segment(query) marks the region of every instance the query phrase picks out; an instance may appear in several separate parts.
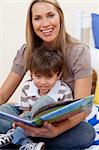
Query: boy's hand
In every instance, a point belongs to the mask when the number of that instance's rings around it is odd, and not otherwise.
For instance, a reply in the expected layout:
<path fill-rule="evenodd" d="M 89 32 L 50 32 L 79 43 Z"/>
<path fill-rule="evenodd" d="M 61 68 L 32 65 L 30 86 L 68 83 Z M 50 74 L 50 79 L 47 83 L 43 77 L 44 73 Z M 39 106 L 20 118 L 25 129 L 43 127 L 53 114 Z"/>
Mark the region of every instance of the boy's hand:
<path fill-rule="evenodd" d="M 17 125 L 14 121 L 12 124 L 13 129 L 14 128 L 18 127 L 17 126 Z"/>

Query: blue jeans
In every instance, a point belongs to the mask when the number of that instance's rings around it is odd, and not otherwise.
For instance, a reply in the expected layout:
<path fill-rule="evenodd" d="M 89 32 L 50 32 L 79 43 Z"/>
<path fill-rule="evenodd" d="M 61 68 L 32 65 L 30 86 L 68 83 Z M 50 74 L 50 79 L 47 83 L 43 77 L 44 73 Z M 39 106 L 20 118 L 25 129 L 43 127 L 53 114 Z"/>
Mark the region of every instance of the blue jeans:
<path fill-rule="evenodd" d="M 89 147 L 91 144 L 92 146 L 93 141 L 95 137 L 95 132 L 92 126 L 88 123 L 83 121 L 84 122 L 82 122 L 75 127 L 67 131 L 56 137 L 52 139 L 42 138 L 32 138 L 33 140 L 33 142 L 41 142 L 41 141 L 45 142 L 47 150 L 81 150 L 81 149 Z M 19 112 L 14 107 L 14 106 L 7 104 L 3 104 L 5 105 L 0 106 L 0 110 L 13 114 L 14 113 L 15 115 L 19 115 Z M 0 119 L 0 127 L 0 132 L 5 132 L 9 129 L 12 128 L 11 122 Z M 3 123 L 1 123 L 2 122 L 3 120 Z"/>
<path fill-rule="evenodd" d="M 12 143 L 17 144 L 25 143 L 25 144 L 30 141 L 30 139 L 26 137 L 26 136 L 23 129 L 19 127 L 15 128 L 15 129 L 13 133 L 13 138 Z M 18 108 L 13 105 L 9 104 L 3 104 L 5 105 L 0 106 L 0 110 L 6 112 L 10 114 L 15 114 L 13 115 L 18 116 L 20 113 L 21 112 L 17 109 Z M 10 121 L 3 119 L 0 118 L 0 133 L 5 133 L 10 129 L 12 128 L 12 121 Z M 28 119 L 28 112 L 25 117 L 24 115 L 24 117 Z"/>
<path fill-rule="evenodd" d="M 14 114 L 16 116 L 20 115 L 19 114 L 19 112 L 14 105 L 8 104 L 4 104 L 0 106 L 0 111 L 2 111 L 10 114 Z M 8 130 L 12 128 L 12 121 L 7 120 L 3 119 L 0 118 L 0 133 L 6 133 Z"/>
<path fill-rule="evenodd" d="M 83 122 L 80 123 L 80 124 L 73 128 L 56 137 L 52 139 L 48 139 L 40 138 L 33 139 L 34 142 L 37 142 L 42 141 L 46 143 L 46 146 L 47 150 L 81 150 L 88 147 L 93 144 L 93 141 L 95 137 L 95 132 L 92 126 L 89 124 L 83 121 Z"/>

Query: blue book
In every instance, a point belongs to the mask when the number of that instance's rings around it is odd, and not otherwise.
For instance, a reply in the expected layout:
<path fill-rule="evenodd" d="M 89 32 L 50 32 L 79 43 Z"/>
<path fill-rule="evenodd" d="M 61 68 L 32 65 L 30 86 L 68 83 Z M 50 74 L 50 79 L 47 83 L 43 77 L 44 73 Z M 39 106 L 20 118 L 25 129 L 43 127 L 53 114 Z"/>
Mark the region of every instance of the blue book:
<path fill-rule="evenodd" d="M 41 127 L 42 126 L 44 121 L 47 121 L 51 123 L 59 122 L 63 120 L 68 119 L 68 118 L 78 114 L 78 113 L 82 113 L 80 112 L 91 110 L 93 103 L 94 95 L 90 95 L 90 96 L 84 98 L 72 100 L 73 101 L 61 101 L 55 102 L 52 104 L 50 104 L 46 106 L 45 107 L 40 109 L 39 112 L 34 115 L 32 120 L 28 120 L 21 118 L 21 117 L 6 113 L 2 111 L 0 111 L 0 118 L 1 118 L 12 121 L 16 121 L 21 122 L 28 125 Z"/>

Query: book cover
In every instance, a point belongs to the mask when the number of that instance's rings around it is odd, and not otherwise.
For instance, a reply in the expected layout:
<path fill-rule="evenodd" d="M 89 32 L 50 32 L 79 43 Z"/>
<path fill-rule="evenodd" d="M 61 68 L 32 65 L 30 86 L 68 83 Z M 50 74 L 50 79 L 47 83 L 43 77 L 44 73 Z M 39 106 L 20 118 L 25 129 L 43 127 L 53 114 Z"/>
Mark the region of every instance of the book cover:
<path fill-rule="evenodd" d="M 93 104 L 94 95 L 90 95 L 90 96 L 80 99 L 76 99 L 72 101 L 62 101 L 56 102 L 52 104 L 48 104 L 50 105 L 43 107 L 45 108 L 41 108 L 41 110 L 36 114 L 34 116 L 32 120 L 27 120 L 22 118 L 18 116 L 15 116 L 11 114 L 6 113 L 2 111 L 0 111 L 0 118 L 7 119 L 5 120 L 17 121 L 22 122 L 28 125 L 41 127 L 44 121 L 49 121 L 47 122 L 53 123 L 58 122 L 73 116 L 79 113 L 88 110 L 86 109 L 91 109 L 91 108 Z"/>

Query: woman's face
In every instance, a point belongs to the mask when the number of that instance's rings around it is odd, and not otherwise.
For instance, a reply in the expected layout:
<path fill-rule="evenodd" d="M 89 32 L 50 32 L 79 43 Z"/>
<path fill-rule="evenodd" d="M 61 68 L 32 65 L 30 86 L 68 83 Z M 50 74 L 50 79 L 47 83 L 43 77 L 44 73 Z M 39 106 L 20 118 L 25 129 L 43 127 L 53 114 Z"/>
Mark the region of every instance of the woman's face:
<path fill-rule="evenodd" d="M 34 4 L 32 8 L 32 22 L 35 33 L 46 43 L 48 44 L 52 43 L 51 44 L 55 42 L 58 36 L 60 28 L 60 18 L 58 13 L 54 5 L 51 4 L 46 2 L 38 2 Z"/>

